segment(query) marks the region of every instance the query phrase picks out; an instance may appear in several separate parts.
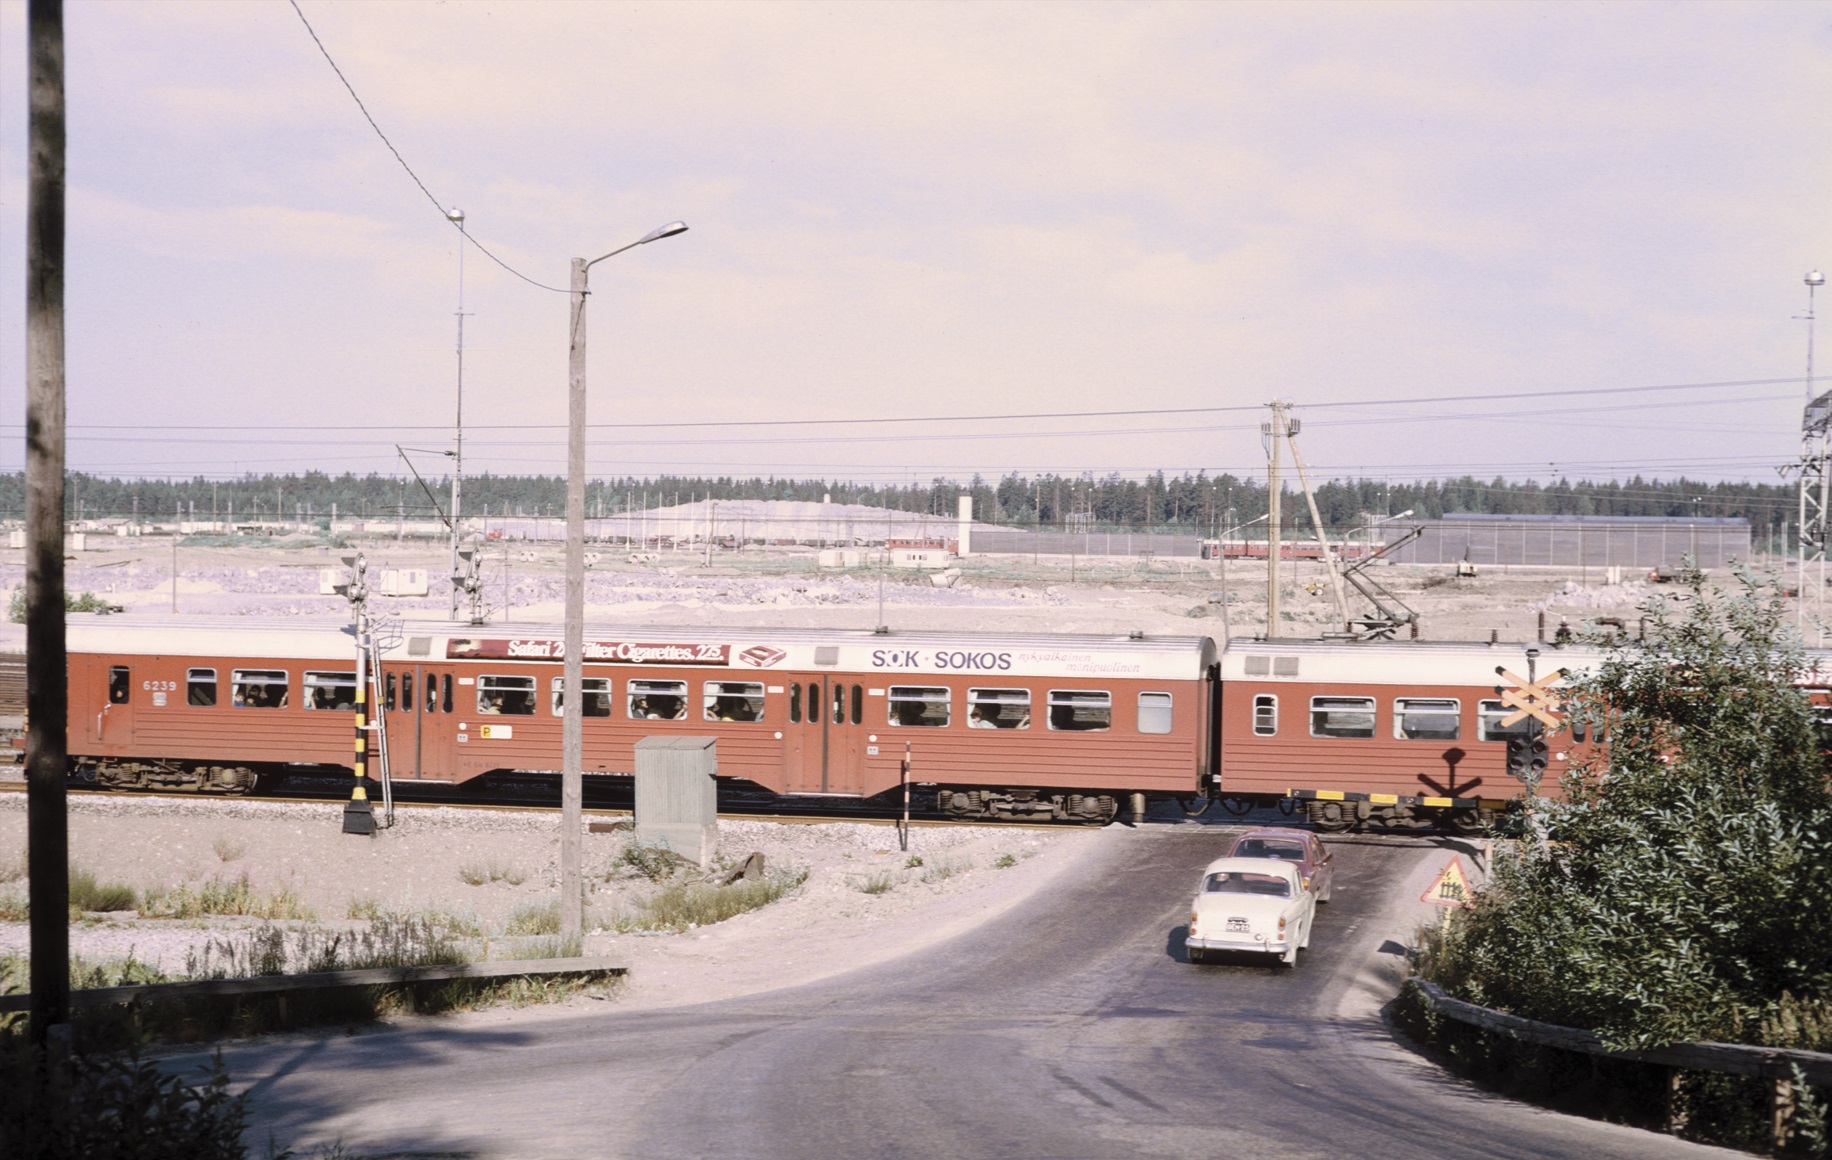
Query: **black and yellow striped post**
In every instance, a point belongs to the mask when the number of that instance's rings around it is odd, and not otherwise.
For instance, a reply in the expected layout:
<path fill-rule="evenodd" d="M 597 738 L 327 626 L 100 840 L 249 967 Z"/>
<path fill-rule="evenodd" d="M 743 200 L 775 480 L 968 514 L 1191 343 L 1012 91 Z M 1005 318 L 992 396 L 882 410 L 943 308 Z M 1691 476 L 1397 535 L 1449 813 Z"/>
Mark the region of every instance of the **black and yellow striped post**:
<path fill-rule="evenodd" d="M 367 666 L 359 645 L 358 672 L 355 693 L 355 717 L 353 770 L 355 779 L 352 797 L 346 805 L 343 822 L 343 833 L 373 836 L 377 830 L 372 806 L 366 795 L 367 717 L 366 710 Z"/>

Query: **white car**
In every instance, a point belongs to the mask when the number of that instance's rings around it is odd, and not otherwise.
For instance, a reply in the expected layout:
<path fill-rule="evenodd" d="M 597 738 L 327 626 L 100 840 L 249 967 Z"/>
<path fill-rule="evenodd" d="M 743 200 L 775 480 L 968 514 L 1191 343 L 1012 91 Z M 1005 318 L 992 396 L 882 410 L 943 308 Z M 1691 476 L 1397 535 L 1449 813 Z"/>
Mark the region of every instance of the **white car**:
<path fill-rule="evenodd" d="M 1277 955 L 1285 965 L 1295 965 L 1299 950 L 1308 945 L 1318 894 L 1304 887 L 1300 866 L 1263 858 L 1227 858 L 1216 859 L 1206 867 L 1192 907 L 1186 942 L 1190 962 L 1202 963 L 1212 951 L 1238 951 Z"/>

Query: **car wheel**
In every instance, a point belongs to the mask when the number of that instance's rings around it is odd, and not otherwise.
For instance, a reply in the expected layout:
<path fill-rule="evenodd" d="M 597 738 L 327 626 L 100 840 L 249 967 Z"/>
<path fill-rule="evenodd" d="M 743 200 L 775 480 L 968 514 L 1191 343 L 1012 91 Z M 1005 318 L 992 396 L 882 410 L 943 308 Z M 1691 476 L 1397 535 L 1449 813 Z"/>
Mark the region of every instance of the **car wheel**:
<path fill-rule="evenodd" d="M 1331 893 L 1333 890 L 1333 877 L 1318 898 L 1318 903 L 1328 903 L 1331 899 Z"/>
<path fill-rule="evenodd" d="M 1188 947 L 1186 949 L 1189 962 L 1194 965 L 1200 965 L 1206 962 L 1207 958 L 1207 953 L 1204 948 Z"/>

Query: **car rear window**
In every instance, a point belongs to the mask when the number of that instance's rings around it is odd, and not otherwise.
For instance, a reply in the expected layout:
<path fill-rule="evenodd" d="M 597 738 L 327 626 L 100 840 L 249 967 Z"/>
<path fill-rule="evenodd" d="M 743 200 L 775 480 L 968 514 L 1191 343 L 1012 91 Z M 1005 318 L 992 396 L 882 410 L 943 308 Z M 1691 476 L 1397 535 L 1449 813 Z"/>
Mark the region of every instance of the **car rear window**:
<path fill-rule="evenodd" d="M 1266 858 L 1302 862 L 1305 857 L 1305 849 L 1301 842 L 1276 839 L 1256 839 L 1250 838 L 1243 841 L 1236 846 L 1231 856 Z"/>
<path fill-rule="evenodd" d="M 1243 872 L 1219 872 L 1208 875 L 1204 885 L 1204 892 L 1247 894 L 1291 898 L 1291 885 L 1288 879 L 1280 875 L 1259 874 Z"/>

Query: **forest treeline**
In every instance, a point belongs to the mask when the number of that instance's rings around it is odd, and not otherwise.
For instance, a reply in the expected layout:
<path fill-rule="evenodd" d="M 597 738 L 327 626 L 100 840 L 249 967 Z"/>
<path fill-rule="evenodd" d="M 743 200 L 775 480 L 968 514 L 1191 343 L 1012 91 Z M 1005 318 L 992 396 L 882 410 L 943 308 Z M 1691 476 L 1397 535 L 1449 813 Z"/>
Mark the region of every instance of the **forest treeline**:
<path fill-rule="evenodd" d="M 965 481 L 941 478 L 914 485 L 856 483 L 842 480 L 670 476 L 593 481 L 587 486 L 587 514 L 596 516 L 705 500 L 822 500 L 952 516 L 960 494 L 972 492 L 976 519 L 1020 526 L 1086 524 L 1106 528 L 1212 531 L 1260 516 L 1266 509 L 1266 485 L 1229 474 L 1155 475 L 1144 478 L 1010 474 L 994 482 L 977 475 Z M 1513 482 L 1464 478 L 1403 483 L 1364 479 L 1330 481 L 1319 486 L 1316 501 L 1328 526 L 1351 527 L 1366 513 L 1435 518 L 1447 513 L 1742 517 L 1758 529 L 1778 527 L 1796 511 L 1796 489 L 1785 483 L 1706 483 L 1687 480 Z M 70 518 L 171 518 L 176 514 L 273 521 L 330 516 L 438 518 L 449 504 L 450 480 L 310 472 L 285 475 L 248 475 L 232 480 L 117 479 L 72 472 L 66 494 Z M 478 474 L 462 481 L 465 516 L 562 516 L 566 483 L 563 477 Z M 17 518 L 24 512 L 22 474 L 0 475 L 0 517 Z M 1302 496 L 1285 488 L 1284 523 L 1306 527 L 1310 521 Z"/>

